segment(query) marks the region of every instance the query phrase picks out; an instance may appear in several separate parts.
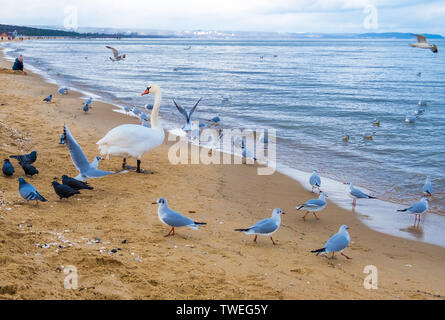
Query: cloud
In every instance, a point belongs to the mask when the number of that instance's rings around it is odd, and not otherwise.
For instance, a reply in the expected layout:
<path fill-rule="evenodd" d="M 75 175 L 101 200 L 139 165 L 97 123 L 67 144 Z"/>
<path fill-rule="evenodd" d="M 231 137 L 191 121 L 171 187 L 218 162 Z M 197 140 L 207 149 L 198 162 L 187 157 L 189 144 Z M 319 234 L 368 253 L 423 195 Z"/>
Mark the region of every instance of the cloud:
<path fill-rule="evenodd" d="M 50 0 L 43 1 L 21 0 L 19 5 L 12 1 L 5 2 L 0 13 L 0 19 L 3 23 L 33 25 L 63 25 L 65 6 L 77 6 L 79 26 L 179 30 L 201 29 L 253 31 L 300 32 L 367 32 L 362 25 L 366 15 L 362 10 L 369 5 L 377 7 L 379 27 L 376 31 L 441 32 L 445 29 L 445 7 L 442 1 L 396 0 L 392 1 L 376 0 L 228 0 L 221 1 L 211 0 L 156 0 L 141 1 L 131 0 L 64 0 L 60 1 Z"/>

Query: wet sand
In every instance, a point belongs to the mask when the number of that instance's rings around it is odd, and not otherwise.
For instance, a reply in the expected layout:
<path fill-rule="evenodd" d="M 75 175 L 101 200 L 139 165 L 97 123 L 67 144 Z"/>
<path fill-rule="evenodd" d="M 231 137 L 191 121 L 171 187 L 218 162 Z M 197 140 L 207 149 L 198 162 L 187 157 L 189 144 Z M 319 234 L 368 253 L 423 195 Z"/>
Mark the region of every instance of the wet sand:
<path fill-rule="evenodd" d="M 111 111 L 114 106 L 94 101 L 92 110 L 86 115 L 82 110 L 80 94 L 72 91 L 66 96 L 59 95 L 55 86 L 44 82 L 40 76 L 28 72 L 28 76 L 0 71 L 0 160 L 14 154 L 36 150 L 40 153 L 35 164 L 41 173 L 28 179 L 49 202 L 36 205 L 27 203 L 19 196 L 17 178 L 24 172 L 13 159 L 16 172 L 13 178 L 0 177 L 0 298 L 5 299 L 445 299 L 445 248 L 383 234 L 367 228 L 353 212 L 341 208 L 330 202 L 317 221 L 309 214 L 305 223 L 294 207 L 315 196 L 289 177 L 278 173 L 268 176 L 258 176 L 254 165 L 171 165 L 167 158 L 169 144 L 165 144 L 143 157 L 142 168 L 154 170 L 154 175 L 142 175 L 132 172 L 91 180 L 94 190 L 87 190 L 69 200 L 59 201 L 52 188 L 51 181 L 62 174 L 77 175 L 66 147 L 58 143 L 65 122 L 90 160 L 99 153 L 95 143 L 109 130 L 122 123 L 138 123 L 138 120 Z M 199 230 L 179 229 L 174 237 L 163 237 L 170 230 L 157 219 L 157 206 L 150 204 L 159 197 L 166 197 L 170 207 L 208 225 Z M 261 236 L 255 244 L 252 237 L 232 231 L 236 228 L 249 226 L 258 220 L 269 216 L 274 207 L 281 207 L 285 212 L 280 230 L 273 236 L 277 243 L 274 247 L 269 239 Z M 347 260 L 340 256 L 332 260 L 313 255 L 310 250 L 320 248 L 342 223 L 349 225 L 352 242 L 344 252 L 353 259 Z M 365 265 L 375 265 L 378 269 L 378 290 L 366 290 L 363 285 Z M 78 290 L 64 289 L 64 267 L 76 266 L 79 275 Z M 100 163 L 100 169 L 119 170 L 122 159 L 113 158 Z M 46 103 L 41 100 L 50 93 L 54 93 L 54 103 Z M 0 68 L 10 68 L 10 63 L 1 58 Z"/>

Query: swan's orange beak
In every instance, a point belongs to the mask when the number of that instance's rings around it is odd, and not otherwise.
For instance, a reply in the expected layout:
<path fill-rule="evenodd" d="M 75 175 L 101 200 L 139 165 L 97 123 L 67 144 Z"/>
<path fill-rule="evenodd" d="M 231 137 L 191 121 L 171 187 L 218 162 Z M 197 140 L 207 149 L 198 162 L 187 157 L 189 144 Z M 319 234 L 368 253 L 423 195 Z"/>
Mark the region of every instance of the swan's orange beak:
<path fill-rule="evenodd" d="M 140 95 L 144 95 L 149 94 L 149 88 L 148 88 Z"/>

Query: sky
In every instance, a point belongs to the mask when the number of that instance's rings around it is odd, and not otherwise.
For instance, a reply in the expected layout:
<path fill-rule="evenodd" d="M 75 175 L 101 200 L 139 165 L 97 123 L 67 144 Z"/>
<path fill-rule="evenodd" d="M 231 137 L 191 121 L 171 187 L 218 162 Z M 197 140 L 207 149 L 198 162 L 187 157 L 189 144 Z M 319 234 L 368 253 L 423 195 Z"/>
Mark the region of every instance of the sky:
<path fill-rule="evenodd" d="M 0 0 L 0 24 L 72 26 L 72 13 L 77 11 L 77 27 L 99 27 L 132 29 L 183 30 L 255 31 L 270 32 L 356 33 L 375 32 L 395 32 L 436 33 L 445 35 L 445 0 L 438 1 L 396 0 L 269 0 L 142 0 L 43 0 L 39 1 L 31 0 L 12 1 L 8 0 Z"/>

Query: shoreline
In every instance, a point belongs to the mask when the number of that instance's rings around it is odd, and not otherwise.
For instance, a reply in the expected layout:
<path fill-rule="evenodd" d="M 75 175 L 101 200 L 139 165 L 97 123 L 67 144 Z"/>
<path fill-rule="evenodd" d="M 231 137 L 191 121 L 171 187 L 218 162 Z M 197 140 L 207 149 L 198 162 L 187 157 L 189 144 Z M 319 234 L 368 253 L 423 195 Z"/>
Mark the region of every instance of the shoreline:
<path fill-rule="evenodd" d="M 397 209 L 405 208 L 416 201 L 420 200 L 420 194 L 418 198 L 407 201 L 396 202 L 394 199 L 359 200 L 355 212 L 363 223 L 374 230 L 390 235 L 437 245 L 445 247 L 445 235 L 441 231 L 441 227 L 445 227 L 445 217 L 442 212 L 433 211 L 431 207 L 428 213 L 428 217 L 422 225 L 422 232 L 412 232 L 410 226 L 413 216 L 408 214 L 398 214 Z M 346 210 L 351 211 L 351 201 L 348 195 L 348 188 L 336 177 L 326 172 L 326 176 L 322 175 L 323 187 L 332 201 Z M 302 169 L 293 168 L 287 165 L 282 165 L 275 169 L 282 174 L 289 176 L 308 190 L 307 184 L 310 174 Z M 114 105 L 117 112 L 118 109 L 122 110 L 122 106 L 123 102 L 116 98 L 102 96 L 100 92 L 96 92 L 85 87 L 81 89 L 67 85 L 86 97 L 91 95 L 95 100 Z M 44 78 L 47 82 L 55 84 L 61 80 L 34 66 L 30 69 Z M 177 129 L 165 129 L 171 134 L 180 135 Z M 369 194 L 375 194 L 358 184 L 356 185 Z M 164 119 L 164 123 L 168 122 L 171 126 L 174 122 Z"/>
<path fill-rule="evenodd" d="M 37 207 L 24 205 L 18 195 L 16 179 L 2 178 L 0 217 L 0 236 L 7 241 L 0 244 L 0 262 L 5 271 L 0 277 L 0 299 L 176 299 L 426 299 L 445 299 L 444 275 L 442 265 L 445 258 L 444 248 L 420 242 L 403 239 L 377 232 L 367 227 L 350 211 L 342 209 L 330 201 L 317 222 L 310 217 L 304 223 L 294 206 L 314 196 L 291 178 L 277 172 L 271 176 L 256 176 L 256 166 L 234 165 L 205 166 L 201 165 L 171 165 L 166 158 L 167 143 L 143 157 L 142 167 L 152 169 L 156 174 L 140 176 L 134 172 L 91 180 L 95 190 L 63 202 L 58 202 L 50 184 L 53 177 L 76 172 L 65 146 L 57 146 L 63 123 L 67 124 L 89 159 L 98 154 L 95 142 L 112 127 L 122 123 L 139 123 L 139 121 L 111 111 L 114 106 L 96 101 L 91 112 L 84 116 L 79 99 L 81 94 L 73 92 L 66 96 L 56 95 L 53 104 L 42 103 L 41 99 L 54 85 L 45 83 L 39 75 L 30 73 L 27 77 L 10 74 L 0 74 L 0 98 L 8 104 L 0 109 L 0 121 L 19 132 L 10 136 L 0 130 L 0 135 L 8 146 L 0 146 L 0 154 L 5 157 L 9 154 L 30 150 L 31 146 L 16 142 L 32 140 L 32 144 L 40 153 L 36 165 L 41 172 L 38 176 L 29 180 L 50 201 Z M 162 237 L 168 231 L 157 219 L 156 208 L 148 204 L 160 196 L 166 197 L 173 209 L 205 221 L 209 224 L 198 231 L 179 229 L 177 236 L 169 238 Z M 278 245 L 273 247 L 269 240 L 261 237 L 255 245 L 251 237 L 233 232 L 233 228 L 248 226 L 259 219 L 270 216 L 271 210 L 279 206 L 288 214 L 283 217 L 281 229 L 275 235 Z M 344 251 L 354 259 L 329 260 L 315 256 L 308 251 L 322 246 L 342 223 L 350 226 L 352 244 Z M 61 266 L 76 265 L 80 273 L 79 290 L 64 290 Z M 363 289 L 363 267 L 370 264 L 377 265 L 379 272 L 379 290 Z M 60 243 L 61 237 L 73 245 L 55 251 L 57 247 L 39 248 L 36 243 Z M 112 170 L 119 167 L 121 159 L 112 159 L 101 162 L 101 169 Z M 101 238 L 101 244 L 87 244 L 95 237 Z M 107 252 L 116 247 L 123 249 L 113 255 Z M 0 66 L 10 64 L 0 57 Z M 17 177 L 22 173 L 15 163 Z"/>

